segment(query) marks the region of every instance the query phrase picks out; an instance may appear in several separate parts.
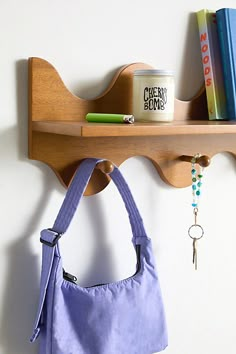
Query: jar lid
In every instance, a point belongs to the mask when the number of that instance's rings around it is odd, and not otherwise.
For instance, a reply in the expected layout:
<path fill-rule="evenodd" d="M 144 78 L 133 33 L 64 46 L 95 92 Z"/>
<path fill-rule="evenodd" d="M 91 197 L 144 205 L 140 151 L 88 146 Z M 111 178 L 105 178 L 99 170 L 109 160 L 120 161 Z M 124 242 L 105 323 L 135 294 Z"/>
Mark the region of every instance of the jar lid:
<path fill-rule="evenodd" d="M 174 72 L 170 70 L 161 70 L 151 69 L 148 69 L 144 70 L 135 70 L 134 72 L 134 76 L 147 76 L 156 75 L 169 76 L 173 76 Z"/>

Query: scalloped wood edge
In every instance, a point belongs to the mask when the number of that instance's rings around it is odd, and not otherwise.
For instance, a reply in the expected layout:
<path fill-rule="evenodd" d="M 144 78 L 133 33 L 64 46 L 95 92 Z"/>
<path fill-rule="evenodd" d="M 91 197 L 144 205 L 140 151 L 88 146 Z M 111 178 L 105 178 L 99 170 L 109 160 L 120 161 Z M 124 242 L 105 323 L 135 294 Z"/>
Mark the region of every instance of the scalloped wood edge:
<path fill-rule="evenodd" d="M 205 128 L 203 123 L 190 122 L 194 120 L 208 120 L 205 90 L 202 87 L 198 94 L 190 101 L 175 100 L 175 121 L 188 121 L 191 129 L 183 128 L 175 135 L 174 131 L 178 129 L 174 124 L 170 127 L 171 134 L 169 136 L 165 126 L 165 134 L 161 133 L 163 125 L 155 124 L 155 133 L 151 132 L 152 127 L 145 127 L 147 135 L 143 134 L 142 125 L 134 127 L 135 134 L 129 134 L 131 128 L 118 125 L 112 126 L 114 134 L 106 134 L 102 137 L 95 133 L 96 127 L 88 124 L 86 126 L 90 131 L 92 126 L 92 134 L 83 137 L 82 133 L 75 134 L 58 132 L 56 126 L 64 122 L 71 123 L 81 128 L 85 121 L 85 117 L 88 112 L 121 113 L 132 114 L 132 87 L 133 71 L 137 69 L 147 69 L 152 67 L 143 63 L 137 63 L 125 66 L 119 70 L 106 90 L 98 98 L 91 100 L 82 99 L 72 94 L 67 88 L 55 68 L 45 60 L 33 57 L 29 59 L 29 158 L 45 162 L 54 170 L 59 179 L 66 188 L 69 184 L 75 171 L 82 159 L 90 157 L 106 158 L 119 166 L 123 161 L 133 156 L 145 156 L 152 161 L 164 181 L 176 187 L 183 187 L 190 184 L 189 164 L 178 159 L 182 155 L 193 155 L 199 152 L 210 156 L 223 151 L 235 151 L 235 136 L 226 126 L 227 135 L 221 133 L 219 124 L 223 122 L 217 122 L 214 128 L 217 134 L 209 134 L 210 125 Z M 86 191 L 87 195 L 96 193 L 103 189 L 109 182 L 109 177 L 96 169 Z M 43 129 L 49 123 L 51 129 Z M 198 136 L 198 126 L 202 128 Z M 103 125 L 99 125 L 100 131 Z"/>

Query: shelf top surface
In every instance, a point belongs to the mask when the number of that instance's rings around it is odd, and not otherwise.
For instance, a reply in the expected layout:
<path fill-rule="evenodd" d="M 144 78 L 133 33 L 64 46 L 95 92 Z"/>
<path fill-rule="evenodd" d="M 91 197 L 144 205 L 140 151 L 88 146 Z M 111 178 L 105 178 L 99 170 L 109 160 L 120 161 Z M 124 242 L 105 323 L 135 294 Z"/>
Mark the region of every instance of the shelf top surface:
<path fill-rule="evenodd" d="M 127 136 L 159 136 L 163 135 L 206 134 L 236 134 L 236 121 L 209 121 L 201 120 L 197 121 L 189 120 L 187 121 L 159 122 L 137 122 L 133 124 L 97 123 L 92 123 L 76 121 L 32 121 L 32 130 L 40 132 L 59 134 L 64 135 L 86 137 L 104 137 Z"/>

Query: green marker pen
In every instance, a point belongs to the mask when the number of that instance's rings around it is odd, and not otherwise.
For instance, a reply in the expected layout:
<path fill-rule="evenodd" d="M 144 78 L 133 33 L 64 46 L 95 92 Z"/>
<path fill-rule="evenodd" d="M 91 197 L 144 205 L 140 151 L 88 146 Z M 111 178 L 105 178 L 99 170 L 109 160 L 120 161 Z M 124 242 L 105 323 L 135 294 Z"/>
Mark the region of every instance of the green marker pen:
<path fill-rule="evenodd" d="M 123 123 L 130 124 L 134 123 L 134 116 L 132 115 L 117 114 L 93 113 L 88 113 L 86 116 L 86 120 L 89 122 L 108 123 Z"/>

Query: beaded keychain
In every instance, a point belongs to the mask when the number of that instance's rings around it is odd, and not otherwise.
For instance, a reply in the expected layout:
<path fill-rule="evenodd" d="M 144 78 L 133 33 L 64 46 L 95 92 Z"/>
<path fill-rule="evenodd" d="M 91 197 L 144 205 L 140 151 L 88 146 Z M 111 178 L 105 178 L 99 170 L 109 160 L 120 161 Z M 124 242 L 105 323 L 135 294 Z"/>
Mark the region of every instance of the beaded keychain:
<path fill-rule="evenodd" d="M 201 195 L 201 188 L 202 184 L 203 172 L 204 171 L 203 167 L 199 165 L 196 163 L 199 158 L 201 155 L 198 153 L 192 158 L 191 163 L 192 191 L 193 198 L 192 203 L 194 218 L 194 224 L 189 227 L 188 232 L 189 237 L 193 240 L 193 263 L 195 266 L 195 270 L 197 270 L 197 241 L 201 239 L 203 237 L 204 233 L 202 226 L 197 223 L 198 210 L 199 204 L 199 199 Z"/>

